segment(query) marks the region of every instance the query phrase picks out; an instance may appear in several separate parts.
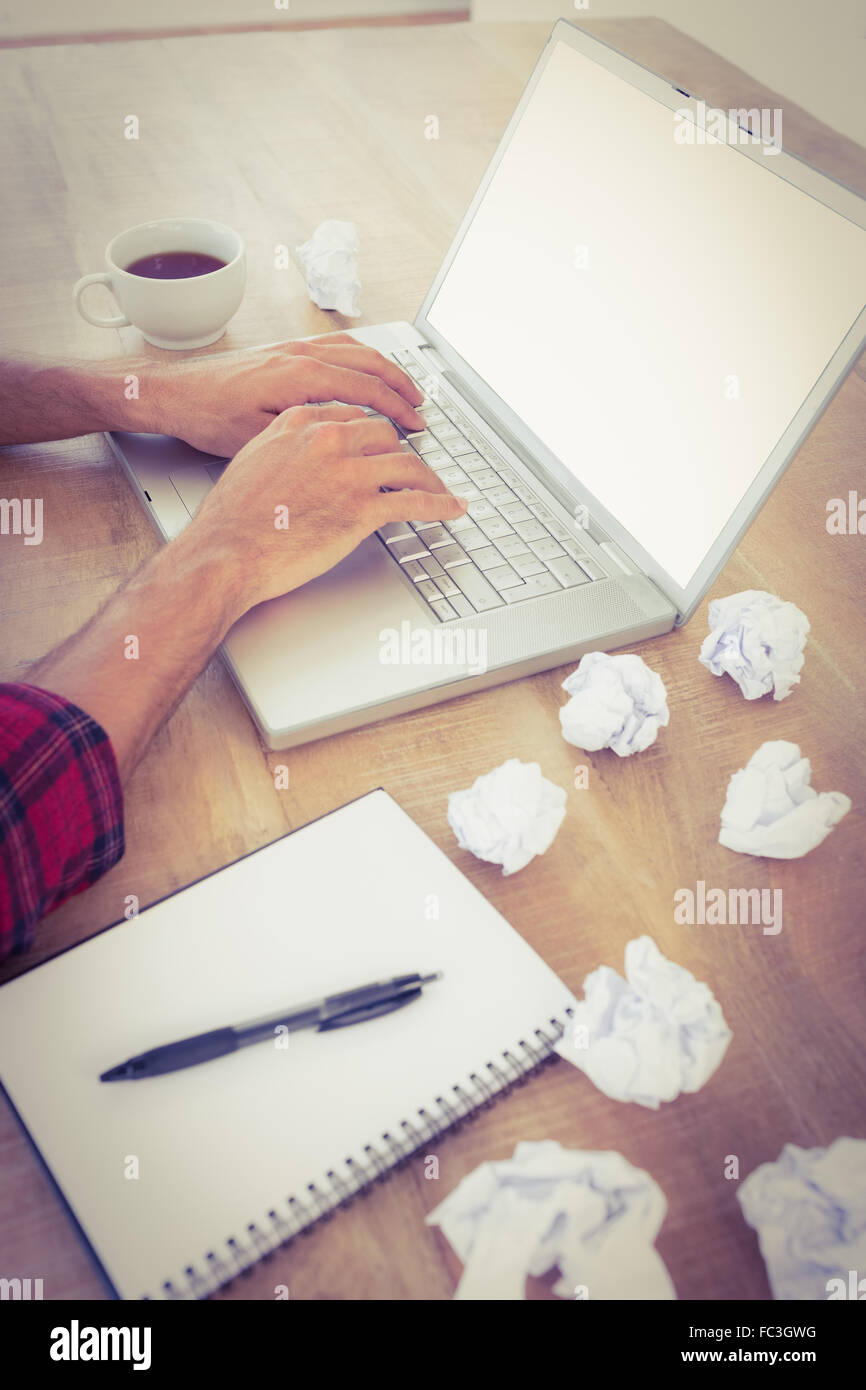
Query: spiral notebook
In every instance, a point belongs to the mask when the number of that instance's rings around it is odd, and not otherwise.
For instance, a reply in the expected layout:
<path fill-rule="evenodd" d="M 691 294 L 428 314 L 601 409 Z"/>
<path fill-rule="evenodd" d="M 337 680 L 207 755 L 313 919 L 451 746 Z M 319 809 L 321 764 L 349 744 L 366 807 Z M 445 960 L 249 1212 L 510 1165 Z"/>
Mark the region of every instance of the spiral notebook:
<path fill-rule="evenodd" d="M 0 1080 L 119 1298 L 203 1298 L 366 1186 L 546 1060 L 575 1001 L 557 977 L 386 792 L 379 789 L 270 844 L 6 984 L 0 991 Z M 177 1038 L 279 1012 L 295 1004 L 375 980 L 418 971 L 443 971 L 443 978 L 402 1011 L 334 1032 L 292 1034 L 285 1048 L 266 1042 L 188 1070 L 137 1082 L 99 1083 L 99 1073 L 133 1054 Z"/>

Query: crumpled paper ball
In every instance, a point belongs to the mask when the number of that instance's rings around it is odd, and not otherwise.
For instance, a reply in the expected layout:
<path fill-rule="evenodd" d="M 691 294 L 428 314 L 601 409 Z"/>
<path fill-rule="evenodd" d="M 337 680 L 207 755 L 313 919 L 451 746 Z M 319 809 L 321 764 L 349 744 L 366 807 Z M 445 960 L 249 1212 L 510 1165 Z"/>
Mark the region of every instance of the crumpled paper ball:
<path fill-rule="evenodd" d="M 726 673 L 735 680 L 746 699 L 756 699 L 772 691 L 775 701 L 784 699 L 799 680 L 804 661 L 804 650 L 810 625 L 804 613 L 795 605 L 765 591 L 748 590 L 709 603 L 709 623 L 711 630 L 701 647 L 698 660 L 717 677 Z"/>
<path fill-rule="evenodd" d="M 811 768 L 809 760 L 803 757 L 797 744 L 782 740 L 764 742 L 744 767 L 731 776 L 721 814 L 720 844 L 736 852 L 781 859 L 799 858 L 821 843 L 852 806 L 850 797 L 840 792 L 818 793 L 810 786 Z"/>
<path fill-rule="evenodd" d="M 361 242 L 356 226 L 352 222 L 329 219 L 319 225 L 308 241 L 295 248 L 304 271 L 310 297 L 317 306 L 323 309 L 336 311 L 348 317 L 355 317 L 360 315 L 359 297 L 361 288 L 357 267 L 357 256 Z"/>
<path fill-rule="evenodd" d="M 760 1165 L 740 1184 L 737 1195 L 746 1222 L 756 1230 L 774 1298 L 781 1300 L 864 1298 L 857 1286 L 866 1272 L 866 1141 L 843 1136 L 828 1147 L 805 1149 L 787 1143 L 777 1161 Z M 851 1271 L 856 1272 L 852 1291 Z"/>
<path fill-rule="evenodd" d="M 610 967 L 601 966 L 584 979 L 584 999 L 575 1006 L 570 1023 L 554 1050 L 585 1073 L 598 1088 L 611 1098 L 658 1110 L 660 1103 L 700 1089 L 718 1069 L 733 1035 L 710 988 L 684 968 L 666 958 L 647 934 L 630 941 L 625 948 L 625 979 Z"/>
<path fill-rule="evenodd" d="M 601 651 L 584 654 L 577 668 L 563 683 L 563 688 L 571 697 L 559 712 L 563 736 L 570 743 L 589 752 L 608 747 L 622 758 L 643 751 L 655 741 L 660 726 L 667 726 L 670 718 L 664 685 L 659 675 L 653 671 L 635 654 L 610 655 Z"/>
<path fill-rule="evenodd" d="M 447 816 L 460 846 L 486 861 L 502 865 L 503 875 L 509 875 L 521 869 L 537 855 L 545 852 L 552 842 L 565 816 L 566 792 L 543 777 L 538 763 L 524 763 L 514 757 L 489 773 L 478 777 L 471 788 L 452 793 L 449 797 Z"/>
<path fill-rule="evenodd" d="M 669 1300 L 677 1298 L 668 1271 L 654 1244 L 667 1210 L 664 1193 L 648 1173 L 634 1167 L 618 1152 L 567 1150 L 555 1141 L 519 1142 L 511 1159 L 483 1163 L 463 1179 L 425 1221 L 438 1227 L 465 1266 L 455 1300 L 523 1300 L 527 1275 L 542 1276 L 557 1266 L 562 1276 L 552 1291 L 563 1298 L 601 1300 Z"/>

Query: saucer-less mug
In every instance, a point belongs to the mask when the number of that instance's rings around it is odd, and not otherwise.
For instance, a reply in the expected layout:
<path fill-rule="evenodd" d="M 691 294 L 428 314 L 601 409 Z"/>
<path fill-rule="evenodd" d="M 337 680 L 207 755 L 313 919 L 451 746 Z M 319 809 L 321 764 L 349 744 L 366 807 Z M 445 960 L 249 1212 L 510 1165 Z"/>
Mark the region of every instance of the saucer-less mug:
<path fill-rule="evenodd" d="M 114 237 L 105 251 L 106 272 L 85 275 L 74 286 L 74 299 L 79 312 L 92 325 L 115 328 L 132 325 L 138 328 L 149 343 L 164 349 L 188 349 L 206 346 L 218 340 L 240 305 L 245 285 L 245 253 L 241 236 L 227 225 L 201 218 L 155 220 L 130 228 Z M 205 273 L 188 274 L 180 278 L 155 278 L 128 270 L 146 258 L 186 252 L 214 258 L 223 264 Z M 108 285 L 122 313 L 111 317 L 99 317 L 89 312 L 81 298 L 88 286 L 98 283 Z"/>

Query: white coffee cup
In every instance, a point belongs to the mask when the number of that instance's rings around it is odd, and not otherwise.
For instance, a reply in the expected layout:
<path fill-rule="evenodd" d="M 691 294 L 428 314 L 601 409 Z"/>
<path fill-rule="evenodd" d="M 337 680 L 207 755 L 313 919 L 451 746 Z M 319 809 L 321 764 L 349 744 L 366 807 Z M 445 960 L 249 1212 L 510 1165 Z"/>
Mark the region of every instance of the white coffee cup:
<path fill-rule="evenodd" d="M 207 219 L 185 218 L 151 221 L 121 232 L 108 244 L 105 254 L 107 272 L 83 276 L 76 284 L 73 292 L 77 309 L 91 325 L 116 328 L 132 325 L 140 329 L 148 343 L 164 349 L 187 349 L 204 347 L 218 340 L 241 303 L 245 282 L 245 253 L 242 238 L 228 226 Z M 129 273 L 127 268 L 142 258 L 172 252 L 199 252 L 224 261 L 221 267 L 204 274 L 172 279 L 151 278 Z M 108 285 L 122 311 L 120 315 L 102 318 L 89 313 L 81 298 L 87 287 L 96 283 Z"/>

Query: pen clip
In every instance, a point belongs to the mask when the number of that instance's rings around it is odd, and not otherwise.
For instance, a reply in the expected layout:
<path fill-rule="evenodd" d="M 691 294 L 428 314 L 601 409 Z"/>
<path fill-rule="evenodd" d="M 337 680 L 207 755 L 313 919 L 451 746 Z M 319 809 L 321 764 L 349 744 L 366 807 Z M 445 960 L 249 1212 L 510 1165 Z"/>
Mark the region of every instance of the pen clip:
<path fill-rule="evenodd" d="M 352 1008 L 319 1024 L 316 1031 L 328 1031 L 358 1023 L 392 1012 L 404 1007 L 422 994 L 422 988 L 404 991 L 390 998 L 378 1001 L 370 1005 Z"/>

